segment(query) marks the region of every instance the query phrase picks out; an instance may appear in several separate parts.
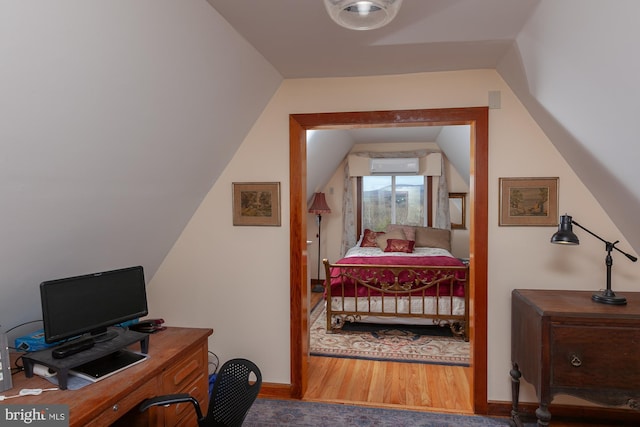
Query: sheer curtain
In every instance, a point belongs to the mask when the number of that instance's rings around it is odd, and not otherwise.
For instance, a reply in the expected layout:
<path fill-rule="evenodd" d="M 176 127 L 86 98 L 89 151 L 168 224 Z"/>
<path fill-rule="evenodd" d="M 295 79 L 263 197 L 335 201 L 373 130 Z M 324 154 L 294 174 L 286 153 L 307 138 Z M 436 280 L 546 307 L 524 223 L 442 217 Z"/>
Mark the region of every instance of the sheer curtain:
<path fill-rule="evenodd" d="M 341 242 L 341 258 L 345 255 L 348 249 L 356 245 L 357 240 L 356 231 L 355 211 L 354 202 L 354 190 L 355 178 L 351 177 L 349 173 L 349 163 L 347 159 L 344 168 L 343 195 L 342 210 L 343 230 Z"/>
<path fill-rule="evenodd" d="M 442 153 L 441 160 L 441 174 L 439 178 L 438 185 L 436 215 L 434 226 L 436 228 L 446 229 L 450 230 L 451 228 L 449 204 L 449 198 L 447 181 L 445 171 L 445 157 Z"/>

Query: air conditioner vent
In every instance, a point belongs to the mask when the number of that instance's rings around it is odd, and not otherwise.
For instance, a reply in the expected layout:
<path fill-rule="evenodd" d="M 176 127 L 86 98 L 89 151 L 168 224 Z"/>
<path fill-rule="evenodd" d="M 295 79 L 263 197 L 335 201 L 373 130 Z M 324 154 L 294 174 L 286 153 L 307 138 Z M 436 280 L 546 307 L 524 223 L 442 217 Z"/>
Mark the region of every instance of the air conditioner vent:
<path fill-rule="evenodd" d="M 417 174 L 419 171 L 419 158 L 372 158 L 370 161 L 370 174 L 376 174 L 395 175 L 402 174 Z"/>

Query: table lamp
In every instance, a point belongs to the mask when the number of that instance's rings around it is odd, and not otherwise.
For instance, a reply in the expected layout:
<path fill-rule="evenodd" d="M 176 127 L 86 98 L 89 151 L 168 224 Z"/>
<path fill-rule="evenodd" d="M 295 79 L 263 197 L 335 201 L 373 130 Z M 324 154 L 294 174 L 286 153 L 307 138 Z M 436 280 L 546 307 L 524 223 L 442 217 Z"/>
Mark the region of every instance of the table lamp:
<path fill-rule="evenodd" d="M 618 305 L 624 305 L 628 302 L 624 296 L 616 295 L 611 288 L 611 272 L 613 260 L 611 254 L 612 250 L 614 249 L 623 254 L 634 263 L 638 258 L 625 252 L 614 246 L 620 241 L 616 241 L 612 243 L 605 240 L 573 220 L 569 214 L 561 215 L 558 230 L 551 238 L 551 243 L 560 244 L 575 245 L 579 245 L 579 240 L 572 230 L 572 225 L 575 225 L 605 243 L 605 249 L 607 253 L 605 260 L 606 268 L 606 289 L 592 295 L 592 300 L 599 303 Z"/>

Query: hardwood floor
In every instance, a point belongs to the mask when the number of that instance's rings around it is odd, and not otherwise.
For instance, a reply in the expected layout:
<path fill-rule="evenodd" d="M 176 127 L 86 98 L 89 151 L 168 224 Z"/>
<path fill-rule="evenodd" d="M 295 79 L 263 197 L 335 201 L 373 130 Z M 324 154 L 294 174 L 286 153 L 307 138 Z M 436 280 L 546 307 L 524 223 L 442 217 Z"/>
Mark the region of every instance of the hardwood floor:
<path fill-rule="evenodd" d="M 411 363 L 385 362 L 341 358 L 321 357 L 310 357 L 308 390 L 303 399 L 308 400 L 335 403 L 344 403 L 417 410 L 435 410 L 439 412 L 472 413 L 470 390 L 471 368 Z"/>
<path fill-rule="evenodd" d="M 369 361 L 365 360 L 311 356 L 309 360 L 308 375 L 308 387 L 304 399 L 308 400 L 339 403 L 345 403 L 419 410 L 436 410 L 440 412 L 472 413 L 471 384 L 472 369 L 464 367 L 392 362 Z M 322 293 L 311 293 L 311 307 L 315 306 L 322 298 Z"/>
<path fill-rule="evenodd" d="M 303 400 L 331 403 L 349 404 L 400 409 L 429 411 L 464 414 L 472 414 L 471 384 L 472 380 L 472 369 L 464 367 L 408 363 L 369 361 L 365 360 L 310 356 L 309 360 L 308 373 L 308 387 Z M 556 419 L 552 422 L 554 427 L 604 427 L 608 424 L 577 422 L 570 422 Z M 322 299 L 322 293 L 311 293 L 311 308 Z"/>

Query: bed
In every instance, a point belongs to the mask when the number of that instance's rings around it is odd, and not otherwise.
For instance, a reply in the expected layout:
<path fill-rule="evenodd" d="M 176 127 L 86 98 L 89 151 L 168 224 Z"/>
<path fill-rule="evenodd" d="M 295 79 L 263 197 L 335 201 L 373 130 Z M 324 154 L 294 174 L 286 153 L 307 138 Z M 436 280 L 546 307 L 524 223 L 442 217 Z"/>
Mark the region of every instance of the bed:
<path fill-rule="evenodd" d="M 365 230 L 362 240 L 347 252 L 344 258 L 332 263 L 325 259 L 325 295 L 327 315 L 327 332 L 342 328 L 345 322 L 351 322 L 448 326 L 455 335 L 468 339 L 469 309 L 469 276 L 468 265 L 450 253 L 450 231 L 423 227 L 395 227 L 391 224 L 384 233 Z"/>

